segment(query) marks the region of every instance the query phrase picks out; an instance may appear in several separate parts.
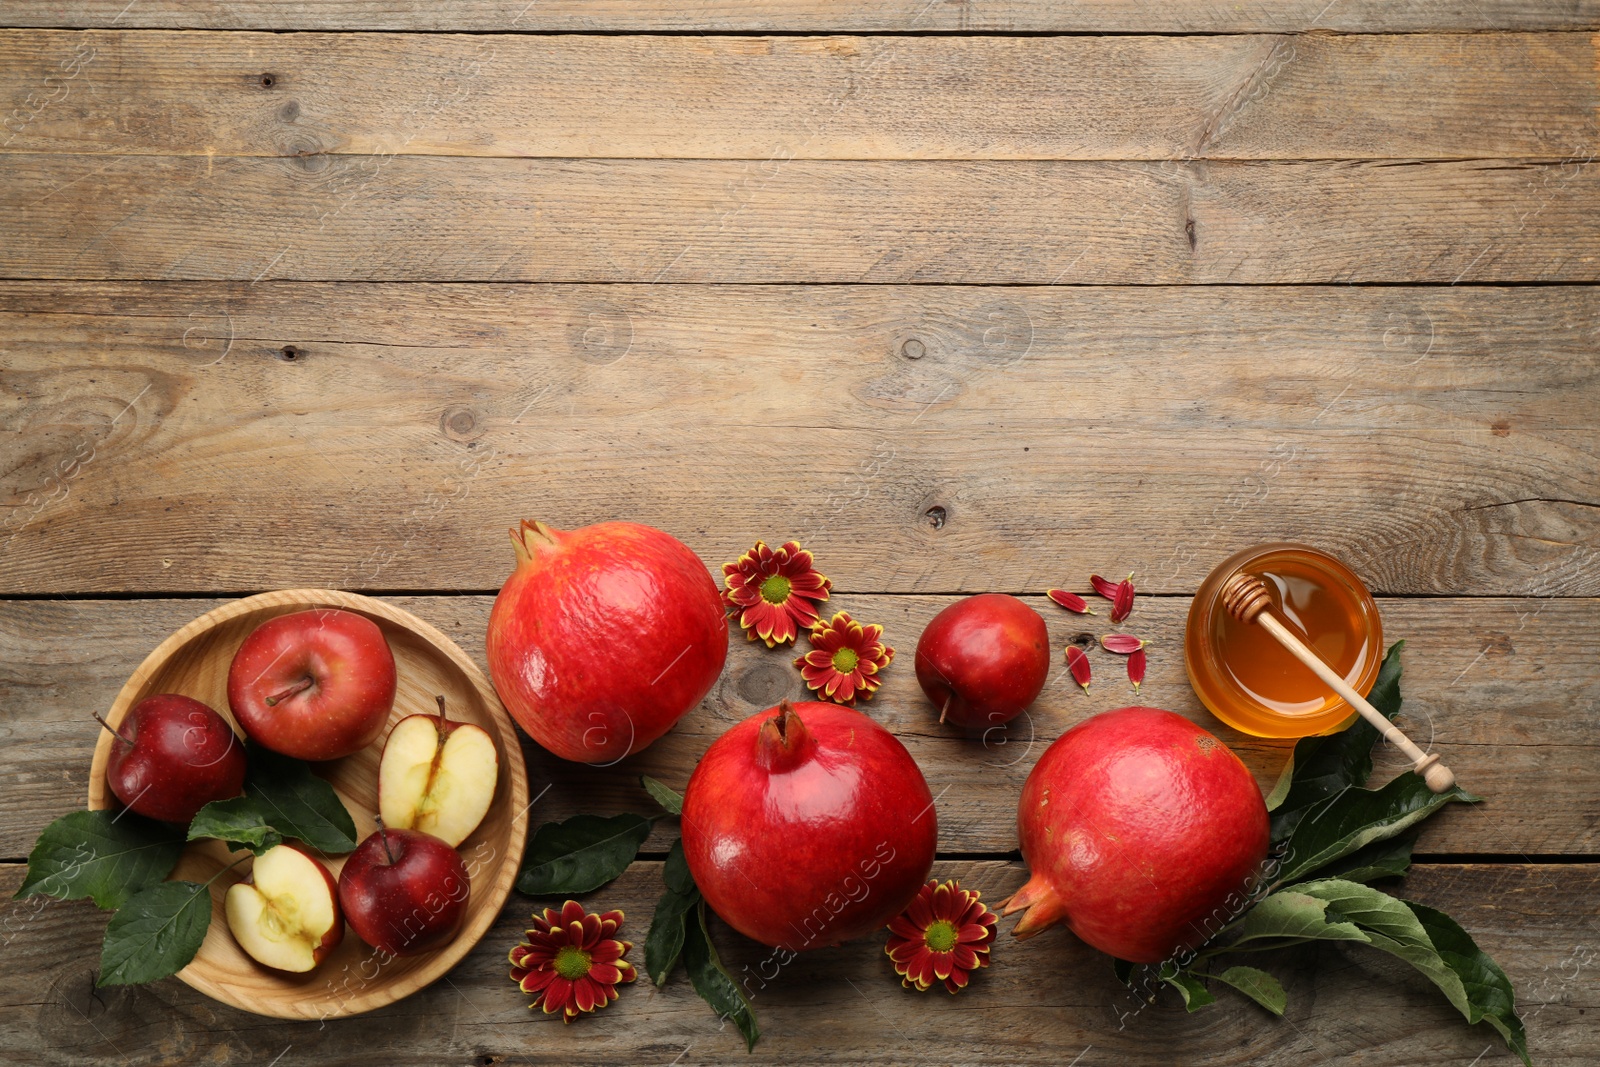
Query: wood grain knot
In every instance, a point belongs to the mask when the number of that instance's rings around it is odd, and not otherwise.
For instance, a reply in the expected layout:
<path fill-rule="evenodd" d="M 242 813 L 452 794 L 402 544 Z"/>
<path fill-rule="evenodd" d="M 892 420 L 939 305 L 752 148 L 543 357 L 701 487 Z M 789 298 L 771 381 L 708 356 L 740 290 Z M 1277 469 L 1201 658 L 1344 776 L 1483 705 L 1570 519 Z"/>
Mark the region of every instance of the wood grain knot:
<path fill-rule="evenodd" d="M 920 339 L 910 338 L 903 342 L 901 346 L 901 352 L 906 358 L 914 360 L 921 359 L 926 353 L 926 347 Z"/>
<path fill-rule="evenodd" d="M 262 88 L 271 89 L 277 85 L 279 80 L 278 76 L 272 73 L 262 73 L 257 80 L 259 84 Z"/>
<path fill-rule="evenodd" d="M 759 663 L 738 675 L 734 688 L 741 699 L 758 707 L 770 707 L 790 693 L 792 684 L 799 677 L 785 666 L 768 660 Z"/>
<path fill-rule="evenodd" d="M 935 530 L 944 528 L 948 520 L 948 511 L 943 505 L 936 505 L 927 509 L 924 514 L 929 526 Z"/>
<path fill-rule="evenodd" d="M 284 345 L 278 352 L 278 356 L 282 361 L 293 362 L 300 360 L 304 355 L 304 350 L 294 345 Z"/>
<path fill-rule="evenodd" d="M 440 415 L 440 431 L 448 438 L 454 441 L 465 443 L 475 440 L 485 432 L 484 425 L 477 412 L 465 405 L 455 405 L 445 409 Z"/>

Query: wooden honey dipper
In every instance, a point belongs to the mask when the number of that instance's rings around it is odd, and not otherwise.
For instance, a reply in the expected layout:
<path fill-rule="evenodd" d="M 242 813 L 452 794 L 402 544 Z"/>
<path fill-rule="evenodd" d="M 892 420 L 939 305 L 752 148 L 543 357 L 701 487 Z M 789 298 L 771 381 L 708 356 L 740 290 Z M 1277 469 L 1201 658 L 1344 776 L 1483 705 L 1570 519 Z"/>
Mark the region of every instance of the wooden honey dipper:
<path fill-rule="evenodd" d="M 1229 578 L 1222 588 L 1221 599 L 1227 612 L 1241 623 L 1258 623 L 1287 650 L 1321 679 L 1414 763 L 1414 771 L 1423 777 L 1431 792 L 1442 793 L 1455 786 L 1455 775 L 1442 763 L 1439 754 L 1426 754 L 1411 741 L 1400 728 L 1390 721 L 1355 690 L 1314 651 L 1303 642 L 1270 611 L 1271 601 L 1264 581 L 1258 576 L 1241 571 Z"/>

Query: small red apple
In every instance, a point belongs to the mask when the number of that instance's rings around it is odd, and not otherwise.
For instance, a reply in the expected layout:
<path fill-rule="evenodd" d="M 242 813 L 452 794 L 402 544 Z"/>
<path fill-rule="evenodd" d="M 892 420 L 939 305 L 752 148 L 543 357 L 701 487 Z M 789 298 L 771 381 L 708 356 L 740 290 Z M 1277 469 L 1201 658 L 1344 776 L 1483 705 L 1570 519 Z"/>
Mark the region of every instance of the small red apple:
<path fill-rule="evenodd" d="M 132 811 L 155 819 L 187 824 L 204 805 L 240 795 L 246 771 L 245 749 L 225 719 L 201 702 L 179 694 L 156 694 L 139 701 L 115 728 L 101 718 L 99 722 L 115 735 L 107 764 L 107 781 L 113 793 Z"/>
<path fill-rule="evenodd" d="M 916 648 L 915 672 L 925 695 L 941 709 L 940 721 L 977 730 L 1005 724 L 1018 715 L 1036 699 L 1046 683 L 1050 667 L 1049 639 L 1042 616 L 1015 597 L 1006 594 L 986 593 L 968 597 L 940 611 L 923 631 Z"/>
<path fill-rule="evenodd" d="M 319 608 L 283 615 L 263 623 L 246 638 L 233 659 L 228 676 L 228 699 L 234 715 L 250 739 L 278 753 L 305 760 L 320 761 L 342 757 L 364 748 L 380 735 L 394 703 L 397 681 L 394 657 L 380 628 L 365 616 L 349 611 Z"/>
<path fill-rule="evenodd" d="M 277 845 L 255 858 L 249 878 L 230 887 L 225 897 L 224 909 L 228 927 L 241 948 L 260 964 L 279 970 L 300 973 L 312 970 L 342 941 L 344 930 L 336 884 L 324 864 L 292 845 Z"/>
<path fill-rule="evenodd" d="M 348 858 L 339 878 L 339 897 L 348 922 L 362 940 L 383 951 L 397 956 L 412 955 L 438 948 L 453 939 L 465 916 L 470 892 L 470 876 L 458 852 L 439 838 L 415 830 L 385 829 L 380 821 L 378 830 L 366 838 Z"/>
<path fill-rule="evenodd" d="M 434 835 L 455 848 L 481 823 L 492 802 L 498 778 L 498 754 L 490 734 L 476 725 L 448 719 L 443 695 L 438 697 L 439 715 L 409 715 L 392 728 L 385 743 L 378 771 L 379 811 L 384 825 L 391 829 L 411 829 Z"/>

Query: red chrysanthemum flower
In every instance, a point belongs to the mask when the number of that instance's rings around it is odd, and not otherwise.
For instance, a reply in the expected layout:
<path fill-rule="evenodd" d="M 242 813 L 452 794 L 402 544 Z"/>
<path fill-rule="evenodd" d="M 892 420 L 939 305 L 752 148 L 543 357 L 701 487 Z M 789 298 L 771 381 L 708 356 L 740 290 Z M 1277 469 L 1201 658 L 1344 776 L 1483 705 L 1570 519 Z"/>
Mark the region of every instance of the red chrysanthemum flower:
<path fill-rule="evenodd" d="M 795 640 L 800 628 L 812 627 L 819 620 L 815 603 L 828 599 L 831 581 L 813 569 L 813 556 L 795 541 L 788 541 L 775 551 L 758 540 L 753 548 L 734 562 L 723 565 L 726 587 L 723 597 L 735 610 L 749 640 L 763 639 L 769 648 Z"/>
<path fill-rule="evenodd" d="M 990 965 L 990 948 L 995 939 L 997 915 L 980 902 L 980 892 L 962 890 L 954 879 L 941 883 L 929 880 L 902 914 L 891 920 L 886 951 L 906 987 L 925 991 L 940 980 L 952 995 L 968 985 L 970 971 Z"/>
<path fill-rule="evenodd" d="M 510 951 L 511 977 L 523 992 L 534 996 L 530 1007 L 541 1006 L 546 1015 L 561 1011 L 565 1023 L 618 999 L 616 984 L 636 981 L 635 967 L 624 958 L 633 945 L 613 938 L 624 918 L 624 912 L 615 910 L 599 914 L 587 913 L 581 904 L 569 899 L 558 912 L 550 908 L 532 918 L 533 928 L 526 931 L 527 940 Z"/>
<path fill-rule="evenodd" d="M 878 674 L 893 661 L 894 649 L 881 642 L 883 630 L 879 625 L 862 625 L 845 612 L 837 612 L 829 622 L 818 622 L 807 635 L 813 650 L 794 660 L 808 686 L 826 699 L 842 704 L 853 703 L 857 695 L 869 700 L 881 684 Z"/>

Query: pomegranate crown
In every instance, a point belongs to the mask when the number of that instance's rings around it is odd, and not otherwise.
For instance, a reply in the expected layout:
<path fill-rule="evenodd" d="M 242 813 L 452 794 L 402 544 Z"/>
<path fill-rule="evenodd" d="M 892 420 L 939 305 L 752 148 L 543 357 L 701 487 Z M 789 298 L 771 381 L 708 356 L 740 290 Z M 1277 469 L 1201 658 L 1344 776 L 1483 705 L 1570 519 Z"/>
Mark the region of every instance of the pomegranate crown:
<path fill-rule="evenodd" d="M 762 765 L 776 774 L 791 769 L 808 758 L 815 745 L 812 735 L 789 701 L 782 700 L 760 727 L 757 740 L 758 757 Z"/>
<path fill-rule="evenodd" d="M 557 542 L 559 531 L 539 521 L 523 519 L 518 527 L 511 528 L 509 532 L 514 546 L 519 565 L 530 561 L 538 551 L 554 546 Z"/>

